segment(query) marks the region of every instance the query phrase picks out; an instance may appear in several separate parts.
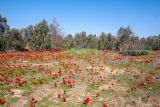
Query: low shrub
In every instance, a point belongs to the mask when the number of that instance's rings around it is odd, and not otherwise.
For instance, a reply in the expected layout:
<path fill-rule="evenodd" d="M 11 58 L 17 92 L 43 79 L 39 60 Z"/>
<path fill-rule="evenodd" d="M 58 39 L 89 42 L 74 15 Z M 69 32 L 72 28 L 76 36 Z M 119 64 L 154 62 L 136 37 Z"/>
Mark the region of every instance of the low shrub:
<path fill-rule="evenodd" d="M 125 55 L 138 56 L 145 55 L 149 53 L 149 51 L 147 50 L 128 50 L 130 51 L 125 51 L 119 52 L 120 54 Z"/>

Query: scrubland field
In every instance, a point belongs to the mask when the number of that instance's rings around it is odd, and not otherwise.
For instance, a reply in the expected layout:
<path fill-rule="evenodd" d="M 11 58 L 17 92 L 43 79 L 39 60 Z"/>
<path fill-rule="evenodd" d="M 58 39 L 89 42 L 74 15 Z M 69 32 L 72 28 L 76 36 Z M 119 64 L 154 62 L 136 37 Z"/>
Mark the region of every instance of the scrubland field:
<path fill-rule="evenodd" d="M 81 49 L 79 50 L 73 49 L 69 50 L 63 51 L 41 51 L 6 53 L 0 53 L 0 106 L 5 107 L 160 107 L 160 51 L 150 51 L 149 54 L 140 56 L 125 56 L 114 51 L 102 51 L 87 49 Z"/>

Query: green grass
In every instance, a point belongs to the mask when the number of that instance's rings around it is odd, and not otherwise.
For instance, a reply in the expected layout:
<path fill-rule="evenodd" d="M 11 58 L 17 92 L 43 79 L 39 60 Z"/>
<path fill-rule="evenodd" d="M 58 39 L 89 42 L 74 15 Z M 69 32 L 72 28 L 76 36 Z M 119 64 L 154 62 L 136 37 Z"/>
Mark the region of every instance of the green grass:
<path fill-rule="evenodd" d="M 7 106 L 5 107 L 10 107 L 11 103 L 12 103 L 18 100 L 20 98 L 16 97 L 9 97 L 6 101 L 5 105 Z M 0 107 L 1 107 L 1 106 L 0 105 Z M 3 106 L 2 105 L 2 107 L 3 107 Z"/>
<path fill-rule="evenodd" d="M 98 88 L 97 89 L 97 85 L 94 84 L 92 85 L 88 85 L 88 86 L 86 90 L 88 92 L 95 92 Z"/>
<path fill-rule="evenodd" d="M 83 56 L 87 56 L 91 55 L 96 54 L 97 50 L 95 49 L 84 49 L 86 48 L 82 49 L 74 49 L 74 48 L 70 50 L 66 50 L 64 53 L 64 54 L 69 55 L 76 55 Z"/>
<path fill-rule="evenodd" d="M 65 84 L 64 83 L 60 83 L 60 87 L 64 89 L 70 89 L 70 87 L 69 87 Z"/>

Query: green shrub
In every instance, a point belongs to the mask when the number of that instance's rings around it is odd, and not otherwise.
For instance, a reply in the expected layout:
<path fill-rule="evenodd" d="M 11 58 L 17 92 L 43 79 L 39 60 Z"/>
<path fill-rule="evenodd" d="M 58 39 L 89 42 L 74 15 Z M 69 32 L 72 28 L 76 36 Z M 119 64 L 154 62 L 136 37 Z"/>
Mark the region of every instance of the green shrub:
<path fill-rule="evenodd" d="M 125 55 L 138 56 L 145 55 L 149 53 L 149 51 L 147 50 L 128 50 L 130 51 L 126 51 L 120 52 L 120 54 Z"/>

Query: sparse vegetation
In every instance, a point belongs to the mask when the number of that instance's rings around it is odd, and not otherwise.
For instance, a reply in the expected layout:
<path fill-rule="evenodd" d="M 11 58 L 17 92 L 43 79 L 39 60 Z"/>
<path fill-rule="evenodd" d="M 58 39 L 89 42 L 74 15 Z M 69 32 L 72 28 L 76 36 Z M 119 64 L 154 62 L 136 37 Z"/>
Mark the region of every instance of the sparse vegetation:
<path fill-rule="evenodd" d="M 160 69 L 160 63 L 158 59 L 160 58 L 159 51 L 152 51 L 146 55 L 140 56 L 129 56 L 131 55 L 124 56 L 116 52 L 110 51 L 101 51 L 89 49 L 73 49 L 65 51 L 38 51 L 32 52 L 10 53 L 2 53 L 0 61 L 1 64 L 0 69 L 0 83 L 1 85 L 0 92 L 1 106 L 16 106 L 20 104 L 23 106 L 53 106 L 58 106 L 62 107 L 64 106 L 83 107 L 102 106 L 103 104 L 107 104 L 107 106 L 123 106 L 128 105 L 133 106 L 143 106 L 147 105 L 154 106 L 159 106 L 159 99 L 160 93 L 159 89 Z"/>

